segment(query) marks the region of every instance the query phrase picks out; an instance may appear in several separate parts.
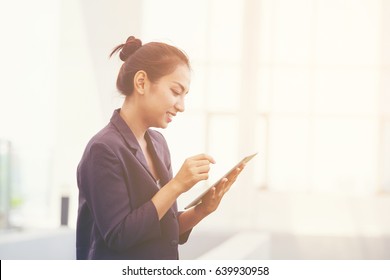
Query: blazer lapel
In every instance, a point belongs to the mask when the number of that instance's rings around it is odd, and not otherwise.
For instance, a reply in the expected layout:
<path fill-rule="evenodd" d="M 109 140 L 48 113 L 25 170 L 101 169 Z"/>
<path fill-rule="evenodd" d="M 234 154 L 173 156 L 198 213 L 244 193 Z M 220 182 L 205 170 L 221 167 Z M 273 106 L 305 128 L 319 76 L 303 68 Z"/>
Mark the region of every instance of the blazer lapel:
<path fill-rule="evenodd" d="M 111 121 L 122 135 L 124 139 L 129 146 L 132 151 L 132 152 L 135 157 L 140 163 L 144 168 L 154 182 L 155 182 L 155 180 L 149 168 L 141 148 L 135 136 L 125 122 L 121 117 L 119 114 L 120 109 L 116 109 L 118 110 L 115 110 L 113 115 L 111 119 Z"/>
<path fill-rule="evenodd" d="M 152 154 L 153 159 L 157 169 L 157 171 L 160 177 L 160 181 L 162 186 L 166 184 L 170 179 L 169 176 L 169 172 L 167 168 L 162 159 L 162 157 L 166 152 L 163 148 L 161 143 L 155 139 L 151 137 L 148 131 L 146 133 L 146 139 L 150 148 L 150 151 Z"/>

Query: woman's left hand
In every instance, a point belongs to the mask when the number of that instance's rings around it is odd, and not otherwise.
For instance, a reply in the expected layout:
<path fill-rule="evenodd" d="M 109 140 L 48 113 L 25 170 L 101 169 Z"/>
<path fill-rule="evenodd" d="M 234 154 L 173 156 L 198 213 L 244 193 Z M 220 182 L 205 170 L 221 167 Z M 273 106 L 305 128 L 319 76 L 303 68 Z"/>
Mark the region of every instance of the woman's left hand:
<path fill-rule="evenodd" d="M 224 195 L 230 188 L 237 178 L 245 166 L 245 164 L 242 164 L 232 172 L 228 176 L 223 178 L 215 187 L 211 188 L 209 192 L 202 198 L 202 202 L 196 206 L 205 216 L 215 211 L 218 207 Z"/>

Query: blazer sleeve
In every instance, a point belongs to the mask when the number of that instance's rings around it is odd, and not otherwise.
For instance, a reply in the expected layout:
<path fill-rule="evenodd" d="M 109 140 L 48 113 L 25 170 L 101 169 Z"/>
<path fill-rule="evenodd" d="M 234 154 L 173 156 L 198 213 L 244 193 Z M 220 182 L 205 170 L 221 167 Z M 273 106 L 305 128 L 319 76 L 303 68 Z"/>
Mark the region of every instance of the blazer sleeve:
<path fill-rule="evenodd" d="M 149 200 L 136 209 L 132 209 L 130 204 L 128 192 L 124 177 L 124 168 L 115 154 L 105 143 L 94 143 L 90 149 L 89 159 L 84 167 L 85 179 L 83 191 L 97 226 L 108 247 L 112 249 L 120 251 L 125 250 L 132 246 L 161 236 L 161 231 L 157 211 L 153 203 Z"/>

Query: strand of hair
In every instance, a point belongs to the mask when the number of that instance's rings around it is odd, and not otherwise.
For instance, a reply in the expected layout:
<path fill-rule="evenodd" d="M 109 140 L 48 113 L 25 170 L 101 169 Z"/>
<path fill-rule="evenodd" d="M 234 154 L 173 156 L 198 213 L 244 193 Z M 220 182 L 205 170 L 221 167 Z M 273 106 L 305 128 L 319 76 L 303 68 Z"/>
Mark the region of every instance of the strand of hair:
<path fill-rule="evenodd" d="M 123 48 L 125 45 L 126 44 L 121 44 L 119 45 L 113 49 L 113 50 L 109 56 L 110 59 L 115 53 L 116 53 L 123 49 Z"/>

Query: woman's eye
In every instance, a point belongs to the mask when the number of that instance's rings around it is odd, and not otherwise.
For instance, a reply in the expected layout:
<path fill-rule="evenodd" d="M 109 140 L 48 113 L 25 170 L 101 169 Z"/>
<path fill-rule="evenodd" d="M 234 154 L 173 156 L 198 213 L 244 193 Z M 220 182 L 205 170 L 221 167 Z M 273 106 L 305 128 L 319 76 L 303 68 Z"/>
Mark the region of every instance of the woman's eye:
<path fill-rule="evenodd" d="M 180 95 L 180 92 L 173 90 L 171 91 L 176 95 Z"/>

